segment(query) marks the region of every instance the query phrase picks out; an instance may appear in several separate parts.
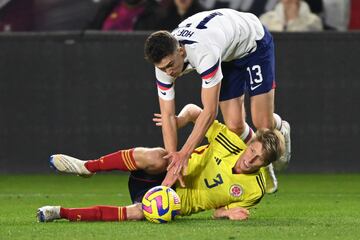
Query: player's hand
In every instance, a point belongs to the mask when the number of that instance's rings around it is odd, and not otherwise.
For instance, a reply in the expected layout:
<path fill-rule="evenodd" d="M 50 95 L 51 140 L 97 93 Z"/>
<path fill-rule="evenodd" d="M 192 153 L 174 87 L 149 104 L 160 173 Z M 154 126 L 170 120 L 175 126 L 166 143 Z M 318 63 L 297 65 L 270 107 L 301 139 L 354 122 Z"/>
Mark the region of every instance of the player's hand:
<path fill-rule="evenodd" d="M 176 120 L 176 124 L 178 129 L 183 127 L 190 121 L 184 117 L 180 116 L 175 116 Z M 162 125 L 162 115 L 159 113 L 154 113 L 154 117 L 152 119 L 156 126 L 157 126 L 161 127 Z"/>
<path fill-rule="evenodd" d="M 154 115 L 153 119 L 152 119 L 156 126 L 162 126 L 162 118 L 160 113 L 154 113 Z"/>
<path fill-rule="evenodd" d="M 247 209 L 239 207 L 234 208 L 228 209 L 226 214 L 229 219 L 232 220 L 247 220 L 249 216 L 250 213 L 249 212 Z"/>
<path fill-rule="evenodd" d="M 163 157 L 168 160 L 170 163 L 167 168 L 167 171 L 171 171 L 172 172 L 176 175 L 181 174 L 183 169 L 186 169 L 188 164 L 189 156 L 181 151 L 177 151 L 179 152 L 171 152 L 167 154 L 167 155 Z"/>
<path fill-rule="evenodd" d="M 169 170 L 171 171 L 168 171 L 161 185 L 169 187 L 173 186 L 176 182 L 178 180 L 179 180 L 181 187 L 185 187 L 185 183 L 181 174 L 173 174 L 174 170 L 174 167 Z"/>

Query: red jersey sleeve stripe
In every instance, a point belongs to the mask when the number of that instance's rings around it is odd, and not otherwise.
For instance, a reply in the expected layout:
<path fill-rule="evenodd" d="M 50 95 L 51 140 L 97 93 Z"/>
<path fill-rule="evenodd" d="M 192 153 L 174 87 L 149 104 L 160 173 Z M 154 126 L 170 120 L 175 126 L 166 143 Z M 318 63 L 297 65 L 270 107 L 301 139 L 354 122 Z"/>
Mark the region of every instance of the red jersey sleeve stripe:
<path fill-rule="evenodd" d="M 218 60 L 216 64 L 207 70 L 200 74 L 202 79 L 208 79 L 213 77 L 216 73 L 219 67 L 219 65 L 220 61 Z"/>
<path fill-rule="evenodd" d="M 173 83 L 169 84 L 166 84 L 161 82 L 157 80 L 156 83 L 159 89 L 160 88 L 162 90 L 166 90 L 170 89 L 173 85 Z"/>

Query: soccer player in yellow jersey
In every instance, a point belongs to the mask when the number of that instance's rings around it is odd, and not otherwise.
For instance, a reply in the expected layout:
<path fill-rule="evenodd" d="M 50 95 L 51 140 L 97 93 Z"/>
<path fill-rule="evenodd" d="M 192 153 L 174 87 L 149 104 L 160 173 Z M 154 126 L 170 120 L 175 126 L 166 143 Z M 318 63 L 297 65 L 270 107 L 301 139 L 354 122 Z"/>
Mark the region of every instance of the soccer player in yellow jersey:
<path fill-rule="evenodd" d="M 277 159 L 284 152 L 284 140 L 282 135 L 276 130 L 261 129 L 257 131 L 256 136 L 246 145 L 236 134 L 232 132 L 224 125 L 215 120 L 206 135 L 209 144 L 196 148 L 183 172 L 183 182 L 174 186 L 181 200 L 181 215 L 188 215 L 206 210 L 215 209 L 214 218 L 228 218 L 234 220 L 243 220 L 248 218 L 250 208 L 259 203 L 265 193 L 265 181 L 261 169 Z M 151 174 L 158 174 L 164 172 L 168 164 L 166 157 L 167 153 L 164 148 L 144 148 L 140 147 L 127 150 L 122 150 L 102 157 L 96 160 L 84 161 L 68 156 L 60 154 L 51 156 L 50 165 L 58 171 L 90 176 L 96 172 L 114 170 L 134 171 L 140 169 Z M 160 184 L 163 179 L 164 175 L 159 178 L 147 179 L 140 179 L 130 174 L 129 183 L 129 190 L 134 204 L 122 207 L 114 206 L 94 206 L 86 208 L 65 208 L 58 206 L 45 206 L 38 209 L 38 221 L 46 222 L 62 218 L 72 221 L 111 221 L 140 220 L 144 219 L 141 204 L 141 199 L 145 192 L 152 187 Z M 201 109 L 195 105 L 190 104 L 183 109 L 177 118 L 177 126 L 180 128 L 190 122 L 195 122 L 200 113 Z M 157 125 L 161 125 L 161 116 L 157 114 L 154 120 Z"/>
<path fill-rule="evenodd" d="M 187 168 L 184 173 L 184 179 L 185 187 L 177 186 L 176 190 L 182 201 L 182 205 L 181 214 L 186 215 L 204 210 L 215 209 L 220 207 L 231 208 L 237 207 L 250 208 L 259 202 L 265 193 L 265 179 L 259 168 L 265 164 L 270 163 L 262 158 L 263 154 L 262 143 L 255 141 L 249 145 L 249 149 L 246 153 L 247 145 L 234 133 L 229 130 L 226 126 L 215 121 L 206 134 L 209 144 L 198 148 L 191 156 Z M 238 161 L 242 155 L 244 161 Z M 265 135 L 265 132 L 260 133 Z"/>

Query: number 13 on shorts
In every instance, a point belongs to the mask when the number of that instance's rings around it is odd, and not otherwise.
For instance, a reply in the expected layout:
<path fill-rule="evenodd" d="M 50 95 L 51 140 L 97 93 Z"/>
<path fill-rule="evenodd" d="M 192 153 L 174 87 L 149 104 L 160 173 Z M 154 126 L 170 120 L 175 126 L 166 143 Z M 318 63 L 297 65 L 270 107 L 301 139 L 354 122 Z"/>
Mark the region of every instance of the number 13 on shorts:
<path fill-rule="evenodd" d="M 261 69 L 260 65 L 255 65 L 251 67 L 247 67 L 247 70 L 249 74 L 250 82 L 250 86 L 251 90 L 255 90 L 257 88 L 262 84 L 263 80 Z"/>

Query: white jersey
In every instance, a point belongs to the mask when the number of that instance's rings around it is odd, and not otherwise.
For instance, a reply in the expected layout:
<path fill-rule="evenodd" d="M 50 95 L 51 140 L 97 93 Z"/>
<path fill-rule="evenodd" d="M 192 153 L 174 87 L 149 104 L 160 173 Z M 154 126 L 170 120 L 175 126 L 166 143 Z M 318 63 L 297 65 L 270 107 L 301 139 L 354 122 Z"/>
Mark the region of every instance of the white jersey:
<path fill-rule="evenodd" d="M 226 62 L 241 58 L 256 50 L 257 45 L 256 41 L 261 39 L 264 35 L 264 29 L 258 18 L 254 14 L 240 12 L 230 9 L 216 9 L 218 10 L 207 11 L 198 13 L 184 20 L 172 33 L 175 38 L 185 47 L 186 55 L 184 62 L 184 69 L 181 75 L 194 70 L 202 77 L 202 88 L 209 88 L 218 84 L 223 78 L 221 67 L 221 62 Z M 159 69 L 155 67 L 159 97 L 165 100 L 172 100 L 175 96 L 174 83 L 175 79 Z"/>

